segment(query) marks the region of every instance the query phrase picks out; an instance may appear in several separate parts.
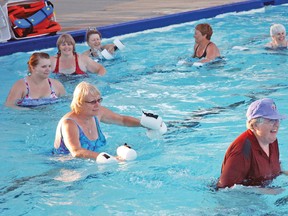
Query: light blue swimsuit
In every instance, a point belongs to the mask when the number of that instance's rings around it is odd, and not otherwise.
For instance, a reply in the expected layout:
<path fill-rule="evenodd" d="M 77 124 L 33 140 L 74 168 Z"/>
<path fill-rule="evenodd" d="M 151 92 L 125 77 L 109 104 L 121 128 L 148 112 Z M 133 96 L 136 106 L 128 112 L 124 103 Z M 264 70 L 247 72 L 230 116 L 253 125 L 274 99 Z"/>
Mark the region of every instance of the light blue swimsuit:
<path fill-rule="evenodd" d="M 84 133 L 82 129 L 77 123 L 76 121 L 70 118 L 67 119 L 74 121 L 77 126 L 79 130 L 79 140 L 82 148 L 96 152 L 97 152 L 99 148 L 105 145 L 106 145 L 106 139 L 100 128 L 100 126 L 97 118 L 95 116 L 94 118 L 95 120 L 98 133 L 98 139 L 94 140 L 89 140 L 85 134 Z M 62 130 L 61 132 L 61 142 L 59 148 L 55 149 L 55 147 L 53 152 L 56 154 L 68 154 L 70 153 L 63 140 L 62 134 Z"/>

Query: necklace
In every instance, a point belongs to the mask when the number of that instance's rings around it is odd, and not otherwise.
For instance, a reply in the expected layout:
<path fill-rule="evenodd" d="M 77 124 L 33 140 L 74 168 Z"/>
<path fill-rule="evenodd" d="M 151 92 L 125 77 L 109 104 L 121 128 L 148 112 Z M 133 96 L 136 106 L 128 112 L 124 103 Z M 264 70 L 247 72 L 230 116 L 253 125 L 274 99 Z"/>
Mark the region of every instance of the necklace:
<path fill-rule="evenodd" d="M 86 128 L 86 132 L 87 130 L 89 134 L 92 134 L 92 129 L 91 129 L 93 124 L 91 122 L 89 119 L 87 119 L 83 121 L 84 125 L 82 126 Z"/>

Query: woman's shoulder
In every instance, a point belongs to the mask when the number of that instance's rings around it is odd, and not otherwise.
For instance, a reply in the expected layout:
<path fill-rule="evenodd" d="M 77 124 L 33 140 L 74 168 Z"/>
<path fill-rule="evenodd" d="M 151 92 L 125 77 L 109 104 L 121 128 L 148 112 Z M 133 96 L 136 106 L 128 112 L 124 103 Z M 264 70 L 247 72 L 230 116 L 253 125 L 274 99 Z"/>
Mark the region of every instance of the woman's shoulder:
<path fill-rule="evenodd" d="M 210 41 L 208 44 L 208 47 L 206 48 L 217 48 L 217 46 L 214 42 Z"/>
<path fill-rule="evenodd" d="M 211 42 L 212 44 L 212 46 L 211 46 L 213 50 L 217 53 L 218 56 L 220 56 L 220 50 L 217 45 L 213 42 Z"/>
<path fill-rule="evenodd" d="M 52 66 L 52 68 L 54 64 L 55 66 L 57 61 L 58 55 L 54 55 L 56 56 L 50 56 L 50 58 Z"/>
<path fill-rule="evenodd" d="M 90 49 L 85 51 L 81 54 L 84 55 L 89 56 L 90 54 Z"/>
<path fill-rule="evenodd" d="M 62 88 L 64 88 L 63 84 L 58 80 L 53 78 L 49 78 L 49 79 L 52 84 L 52 86 L 57 88 L 57 89 L 61 87 Z"/>
<path fill-rule="evenodd" d="M 50 57 L 51 61 L 53 59 L 57 59 L 59 55 L 57 54 L 53 55 L 51 55 Z"/>
<path fill-rule="evenodd" d="M 17 80 L 13 85 L 10 90 L 9 95 L 18 95 L 19 97 L 23 97 L 25 95 L 26 91 L 26 86 L 24 80 L 25 79 L 19 79 L 21 80 Z"/>
<path fill-rule="evenodd" d="M 66 113 L 61 119 L 60 121 L 64 124 L 70 124 L 68 125 L 72 124 L 76 124 L 74 123 L 77 122 L 77 117 L 74 116 L 71 110 L 70 112 Z"/>
<path fill-rule="evenodd" d="M 89 56 L 84 53 L 86 52 L 82 53 L 76 53 L 77 56 L 79 60 L 84 60 L 85 62 L 85 60 L 89 59 Z"/>
<path fill-rule="evenodd" d="M 17 88 L 18 89 L 25 88 L 26 90 L 26 86 L 25 79 L 23 78 L 18 80 L 14 83 L 13 87 Z"/>
<path fill-rule="evenodd" d="M 86 55 L 83 53 L 79 53 L 77 54 L 78 56 L 78 60 L 80 64 L 82 63 L 87 66 L 89 64 L 92 62 L 95 62 L 88 56 L 90 55 Z"/>
<path fill-rule="evenodd" d="M 60 81 L 54 78 L 48 78 L 53 85 L 54 83 L 57 84 L 61 83 L 62 84 Z"/>
<path fill-rule="evenodd" d="M 263 47 L 268 48 L 273 48 L 273 46 L 272 42 L 270 42 L 264 45 L 266 46 Z"/>

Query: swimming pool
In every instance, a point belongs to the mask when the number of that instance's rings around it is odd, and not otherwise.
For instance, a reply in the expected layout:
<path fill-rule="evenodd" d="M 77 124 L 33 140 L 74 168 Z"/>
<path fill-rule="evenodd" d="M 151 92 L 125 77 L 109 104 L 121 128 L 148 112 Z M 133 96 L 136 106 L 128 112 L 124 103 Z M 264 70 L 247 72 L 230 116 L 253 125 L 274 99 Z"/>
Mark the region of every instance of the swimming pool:
<path fill-rule="evenodd" d="M 68 111 L 72 92 L 79 79 L 62 80 L 69 94 L 62 102 L 51 106 L 37 108 L 30 111 L 16 111 L 0 106 L 1 130 L 1 193 L 0 212 L 4 215 L 38 215 L 49 212 L 49 215 L 231 215 L 287 215 L 287 176 L 280 176 L 270 185 L 271 193 L 259 194 L 253 188 L 237 187 L 216 192 L 213 186 L 220 174 L 221 164 L 227 147 L 245 128 L 245 113 L 248 106 L 253 100 L 264 97 L 270 97 L 274 99 L 281 113 L 286 113 L 288 104 L 286 97 L 288 90 L 286 72 L 288 50 L 270 51 L 262 48 L 269 40 L 269 27 L 273 22 L 287 23 L 287 5 L 272 6 L 238 14 L 228 14 L 209 19 L 121 36 L 120 39 L 126 44 L 126 49 L 117 55 L 115 60 L 103 63 L 107 69 L 107 75 L 103 77 L 92 75 L 84 79 L 98 86 L 103 95 L 103 105 L 119 113 L 141 117 L 141 110 L 156 112 L 162 116 L 168 127 L 168 132 L 159 140 L 149 140 L 143 129 L 124 128 L 102 124 L 102 131 L 106 134 L 108 143 L 104 150 L 113 154 L 118 146 L 126 142 L 138 152 L 138 158 L 134 161 L 117 165 L 99 166 L 92 161 L 51 156 L 51 151 L 54 139 L 55 128 L 61 116 Z M 221 50 L 224 61 L 198 68 L 180 64 L 180 60 L 186 59 L 193 53 L 193 34 L 195 25 L 202 22 L 208 22 L 212 25 L 214 32 L 212 39 Z M 0 57 L 2 68 L 2 80 L 0 101 L 2 105 L 13 82 L 25 76 L 29 53 L 17 53 L 12 55 Z M 288 170 L 288 154 L 286 142 L 286 133 L 288 121 L 283 120 L 278 136 L 283 169 Z M 77 44 L 77 51 L 81 52 L 88 48 L 85 44 Z M 235 46 L 249 47 L 247 51 L 237 50 Z M 48 54 L 55 54 L 57 49 L 48 49 Z M 282 193 L 276 194 L 277 190 L 283 189 Z"/>

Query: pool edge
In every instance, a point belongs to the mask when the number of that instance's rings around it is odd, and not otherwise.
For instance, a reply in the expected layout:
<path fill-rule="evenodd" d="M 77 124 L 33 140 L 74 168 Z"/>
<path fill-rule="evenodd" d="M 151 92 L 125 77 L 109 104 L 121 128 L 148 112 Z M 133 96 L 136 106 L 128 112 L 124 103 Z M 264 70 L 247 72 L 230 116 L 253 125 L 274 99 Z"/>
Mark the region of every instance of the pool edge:
<path fill-rule="evenodd" d="M 248 1 L 223 5 L 202 9 L 179 13 L 146 19 L 127 22 L 105 26 L 101 26 L 97 28 L 101 33 L 104 38 L 110 38 L 116 36 L 142 31 L 150 29 L 159 28 L 171 25 L 176 24 L 184 23 L 206 18 L 211 18 L 221 14 L 232 12 L 238 12 L 261 8 L 268 5 L 278 5 L 288 3 L 288 0 L 248 0 Z M 13 40 L 6 42 L 0 43 L 0 56 L 9 55 L 18 52 L 24 52 L 43 49 L 47 48 L 51 48 L 56 46 L 56 42 L 60 34 L 64 33 L 62 32 L 57 34 L 18 40 Z M 85 38 L 85 30 L 80 30 L 76 31 L 66 32 L 71 34 L 77 43 L 84 42 Z"/>

